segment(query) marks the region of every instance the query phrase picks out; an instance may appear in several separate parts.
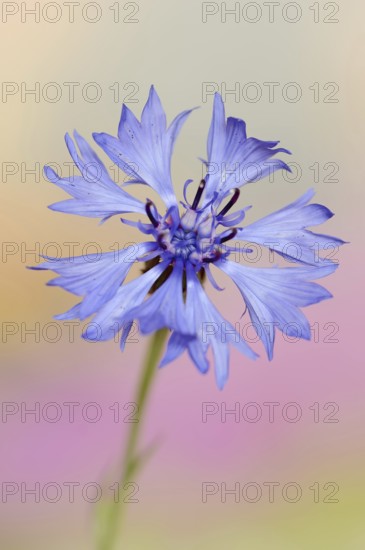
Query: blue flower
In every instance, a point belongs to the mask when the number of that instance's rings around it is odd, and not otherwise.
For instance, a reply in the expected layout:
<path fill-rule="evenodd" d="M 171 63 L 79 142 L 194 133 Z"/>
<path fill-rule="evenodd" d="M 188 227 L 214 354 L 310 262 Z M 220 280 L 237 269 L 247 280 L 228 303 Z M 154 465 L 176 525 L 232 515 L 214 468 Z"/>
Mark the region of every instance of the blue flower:
<path fill-rule="evenodd" d="M 193 202 L 188 202 L 187 191 L 193 180 L 186 181 L 183 191 L 185 201 L 180 212 L 171 177 L 171 159 L 175 141 L 191 110 L 184 111 L 167 127 L 165 111 L 153 86 L 140 120 L 123 104 L 117 138 L 101 132 L 93 135 L 96 142 L 117 166 L 133 177 L 129 183 L 139 183 L 150 187 L 165 203 L 165 212 L 160 213 L 152 200 L 142 203 L 113 181 L 99 158 L 84 139 L 75 132 L 74 141 L 66 134 L 66 144 L 80 175 L 74 178 L 61 178 L 49 167 L 44 168 L 47 178 L 70 194 L 72 198 L 52 205 L 52 210 L 98 218 L 103 221 L 116 214 L 135 213 L 146 215 L 145 221 L 121 220 L 138 228 L 145 238 L 137 247 L 131 246 L 116 252 L 61 259 L 46 258 L 36 269 L 52 270 L 59 276 L 49 282 L 81 297 L 81 301 L 69 311 L 55 317 L 61 320 L 94 316 L 85 336 L 89 339 L 108 340 L 119 334 L 122 350 L 135 321 L 144 335 L 166 327 L 172 332 L 161 365 L 165 365 L 186 351 L 201 373 L 207 372 L 209 367 L 207 353 L 212 349 L 217 383 L 221 389 L 227 380 L 229 368 L 229 343 L 235 346 L 251 360 L 257 357 L 237 329 L 224 319 L 209 298 L 202 285 L 205 278 L 220 291 L 210 267 L 217 268 L 229 276 L 240 292 L 254 328 L 264 344 L 268 357 L 272 358 L 276 330 L 310 340 L 310 326 L 301 308 L 331 297 L 330 293 L 313 280 L 332 274 L 338 264 L 320 256 L 319 251 L 344 244 L 340 239 L 312 232 L 306 228 L 323 223 L 333 215 L 325 206 L 309 203 L 314 191 L 309 191 L 293 203 L 255 222 L 238 227 L 245 217 L 249 206 L 230 213 L 239 198 L 241 187 L 277 170 L 290 170 L 284 161 L 274 158 L 277 153 L 290 153 L 285 149 L 276 147 L 278 142 L 247 138 L 245 122 L 231 117 L 226 120 L 224 105 L 220 95 L 215 95 L 212 120 L 208 138 L 207 176 L 198 185 Z M 239 249 L 249 256 L 252 252 L 252 244 L 264 247 L 291 263 L 289 267 L 253 267 L 251 262 L 245 265 L 232 260 L 237 247 L 226 244 L 233 239 L 243 243 Z M 145 262 L 145 268 L 140 276 L 128 283 L 124 282 L 134 262 Z"/>

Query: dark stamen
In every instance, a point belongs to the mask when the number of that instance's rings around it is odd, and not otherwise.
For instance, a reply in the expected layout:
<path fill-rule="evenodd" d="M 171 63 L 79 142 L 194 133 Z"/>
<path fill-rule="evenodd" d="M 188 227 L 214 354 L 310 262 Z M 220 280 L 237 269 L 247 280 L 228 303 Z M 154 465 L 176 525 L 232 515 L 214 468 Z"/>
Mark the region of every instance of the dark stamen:
<path fill-rule="evenodd" d="M 221 257 L 221 253 L 219 251 L 215 251 L 213 256 L 211 257 L 207 257 L 203 259 L 203 262 L 206 263 L 215 263 Z"/>
<path fill-rule="evenodd" d="M 231 198 L 224 208 L 218 213 L 218 216 L 224 216 L 234 205 L 237 201 L 240 195 L 240 191 L 238 188 L 234 188 L 234 192 Z"/>
<path fill-rule="evenodd" d="M 203 178 L 200 183 L 195 197 L 193 202 L 192 209 L 195 210 L 196 210 L 198 206 L 204 190 L 206 185 L 206 182 Z"/>
<path fill-rule="evenodd" d="M 152 207 L 156 213 L 156 208 L 152 201 L 148 201 L 146 204 L 145 211 L 146 209 L 146 213 L 152 224 L 155 228 L 157 228 L 159 224 L 158 220 L 156 220 L 152 211 Z"/>
<path fill-rule="evenodd" d="M 220 258 L 219 254 L 217 254 L 211 258 L 204 258 L 203 261 L 206 264 L 213 264 Z"/>
<path fill-rule="evenodd" d="M 220 238 L 220 242 L 221 244 L 230 240 L 236 236 L 237 234 L 237 228 L 233 228 L 229 233 L 225 235 Z"/>
<path fill-rule="evenodd" d="M 167 249 L 167 245 L 163 242 L 163 236 L 164 238 L 163 234 L 160 234 L 157 239 L 157 241 L 161 248 L 163 248 L 165 250 Z"/>

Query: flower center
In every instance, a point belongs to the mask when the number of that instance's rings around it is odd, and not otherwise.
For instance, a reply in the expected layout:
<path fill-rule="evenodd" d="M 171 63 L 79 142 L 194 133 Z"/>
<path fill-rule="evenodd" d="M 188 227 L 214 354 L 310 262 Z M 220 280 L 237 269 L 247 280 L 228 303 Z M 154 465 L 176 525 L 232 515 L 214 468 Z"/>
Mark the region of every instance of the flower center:
<path fill-rule="evenodd" d="M 229 252 L 223 244 L 233 238 L 237 232 L 237 228 L 231 228 L 232 224 L 231 218 L 226 224 L 225 216 L 236 202 L 239 196 L 239 189 L 234 189 L 233 194 L 229 201 L 218 213 L 214 212 L 211 203 L 200 209 L 198 208 L 206 183 L 204 179 L 200 183 L 192 205 L 182 203 L 186 209 L 182 217 L 173 206 L 168 210 L 164 217 L 160 216 L 152 200 L 147 200 L 146 207 L 146 213 L 152 225 L 145 228 L 145 232 L 154 235 L 163 252 L 163 257 L 181 258 L 184 262 L 188 261 L 197 266 L 214 262 L 223 256 L 227 256 Z M 218 225 L 229 226 L 227 230 L 217 234 Z M 143 230 L 143 224 L 138 226 Z"/>
<path fill-rule="evenodd" d="M 196 238 L 197 236 L 195 231 L 187 231 L 182 228 L 178 228 L 174 234 L 171 240 L 171 244 L 175 255 L 187 259 L 191 253 L 196 251 L 197 240 Z"/>

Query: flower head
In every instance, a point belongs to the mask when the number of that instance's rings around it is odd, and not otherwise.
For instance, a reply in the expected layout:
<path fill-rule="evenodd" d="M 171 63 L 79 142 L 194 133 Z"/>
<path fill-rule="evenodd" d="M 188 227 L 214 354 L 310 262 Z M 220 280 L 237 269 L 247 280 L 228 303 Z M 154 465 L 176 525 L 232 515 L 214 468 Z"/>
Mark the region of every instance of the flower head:
<path fill-rule="evenodd" d="M 224 105 L 219 94 L 215 95 L 212 120 L 208 137 L 207 175 L 196 187 L 193 200 L 189 202 L 187 195 L 193 180 L 186 181 L 183 191 L 185 201 L 180 210 L 172 183 L 170 165 L 175 140 L 191 109 L 182 113 L 167 127 L 165 113 L 155 90 L 152 86 L 140 122 L 127 107 L 123 105 L 117 138 L 101 132 L 93 135 L 96 142 L 119 168 L 133 177 L 131 183 L 139 183 L 151 187 L 165 203 L 165 211 L 159 212 L 153 201 L 147 197 L 145 204 L 136 199 L 111 179 L 103 163 L 83 138 L 75 132 L 75 142 L 66 134 L 66 145 L 81 175 L 76 178 L 61 178 L 49 167 L 44 168 L 48 179 L 69 193 L 72 198 L 52 205 L 52 210 L 105 219 L 114 215 L 132 213 L 144 214 L 144 221 L 121 220 L 140 229 L 145 238 L 138 246 L 94 256 L 58 259 L 47 258 L 36 269 L 51 269 L 59 275 L 50 282 L 82 297 L 81 301 L 69 311 L 55 317 L 61 319 L 95 317 L 87 332 L 87 339 L 108 340 L 120 332 L 120 342 L 123 349 L 134 321 L 138 321 L 141 333 L 148 334 L 165 327 L 172 331 L 162 365 L 174 360 L 185 351 L 203 374 L 210 368 L 207 356 L 210 347 L 213 351 L 217 384 L 221 389 L 228 378 L 230 343 L 248 357 L 254 359 L 256 354 L 232 325 L 224 319 L 208 297 L 202 283 L 206 277 L 215 288 L 220 290 L 211 271 L 212 266 L 226 273 L 238 287 L 254 328 L 264 344 L 268 357 L 272 358 L 276 329 L 310 340 L 310 325 L 300 309 L 332 296 L 329 292 L 313 281 L 328 275 L 336 269 L 337 264 L 316 254 L 315 249 L 344 244 L 342 240 L 312 232 L 306 228 L 322 223 L 333 215 L 325 206 L 309 203 L 314 193 L 309 191 L 293 203 L 253 223 L 242 226 L 248 207 L 235 210 L 241 187 L 280 169 L 289 170 L 288 164 L 273 157 L 278 153 L 290 153 L 285 149 L 276 147 L 278 142 L 247 138 L 245 122 L 231 117 L 226 120 Z M 241 250 L 251 254 L 250 243 L 265 247 L 291 262 L 291 267 L 254 267 L 233 261 L 237 247 L 232 246 L 232 239 L 243 243 Z M 129 283 L 124 283 L 133 261 L 145 262 L 144 273 Z"/>

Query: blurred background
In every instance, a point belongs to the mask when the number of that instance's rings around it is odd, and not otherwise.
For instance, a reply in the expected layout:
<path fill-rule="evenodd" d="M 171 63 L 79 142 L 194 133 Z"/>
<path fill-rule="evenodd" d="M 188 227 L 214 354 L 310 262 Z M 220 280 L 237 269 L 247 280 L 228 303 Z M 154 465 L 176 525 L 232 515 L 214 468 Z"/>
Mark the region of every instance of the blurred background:
<path fill-rule="evenodd" d="M 364 548 L 363 503 L 364 424 L 362 327 L 363 261 L 362 223 L 364 194 L 362 156 L 364 77 L 364 5 L 358 0 L 335 2 L 212 2 L 186 1 L 81 2 L 3 2 L 0 39 L 2 51 L 1 90 L 2 248 L 1 443 L 0 464 L 2 495 L 0 522 L 1 549 L 94 549 L 95 500 L 111 496 L 118 477 L 115 468 L 134 412 L 132 402 L 147 342 L 137 334 L 122 355 L 116 342 L 92 343 L 79 339 L 84 323 L 56 323 L 52 316 L 71 307 L 77 299 L 60 289 L 45 287 L 50 274 L 27 271 L 26 266 L 37 265 L 39 254 L 67 255 L 72 242 L 76 254 L 112 249 L 138 239 L 138 233 L 121 223 L 117 217 L 100 226 L 96 220 L 51 212 L 46 206 L 67 197 L 41 175 L 45 163 L 57 164 L 65 176 L 71 163 L 62 136 L 75 128 L 89 140 L 93 131 L 116 133 L 123 100 L 139 115 L 153 82 L 170 119 L 186 108 L 201 106 L 188 120 L 177 143 L 173 163 L 174 182 L 180 198 L 185 179 L 200 180 L 202 172 L 199 156 L 204 158 L 214 90 L 222 93 L 228 115 L 246 119 L 249 136 L 276 141 L 292 151 L 293 175 L 279 174 L 248 186 L 241 192 L 240 205 L 254 204 L 248 219 L 252 221 L 290 202 L 314 186 L 317 199 L 337 214 L 322 231 L 352 242 L 334 253 L 342 267 L 324 283 L 335 298 L 306 310 L 314 333 L 312 342 L 295 342 L 278 334 L 274 359 L 270 364 L 251 332 L 248 337 L 261 357 L 254 364 L 232 349 L 230 380 L 222 393 L 216 389 L 213 372 L 201 377 L 185 355 L 158 373 L 143 433 L 143 445 L 158 441 L 158 449 L 135 484 L 126 490 L 128 514 L 121 549 L 142 550 L 246 548 L 359 550 Z M 231 323 L 240 322 L 242 302 L 231 285 L 226 293 L 209 292 Z M 126 178 L 122 173 L 112 173 L 120 184 Z M 143 199 L 144 190 L 134 190 Z"/>

